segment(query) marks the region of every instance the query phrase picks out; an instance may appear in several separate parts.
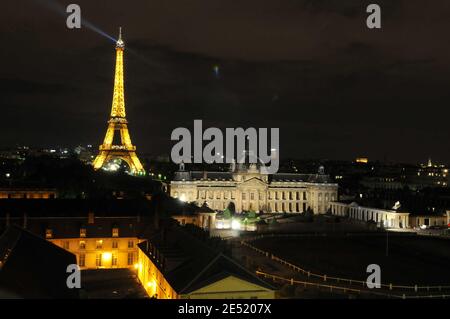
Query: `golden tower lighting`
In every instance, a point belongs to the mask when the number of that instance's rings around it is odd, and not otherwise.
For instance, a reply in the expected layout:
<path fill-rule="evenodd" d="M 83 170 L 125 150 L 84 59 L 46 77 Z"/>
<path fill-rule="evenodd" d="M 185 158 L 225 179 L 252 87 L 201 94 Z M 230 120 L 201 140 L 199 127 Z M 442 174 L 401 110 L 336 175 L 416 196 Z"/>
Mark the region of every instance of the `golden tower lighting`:
<path fill-rule="evenodd" d="M 136 175 L 141 175 L 145 174 L 144 169 L 136 154 L 136 147 L 132 144 L 127 125 L 128 123 L 126 119 L 124 91 L 123 56 L 125 46 L 122 39 L 121 28 L 120 28 L 118 41 L 116 43 L 116 60 L 113 98 L 111 112 L 107 130 L 103 143 L 99 148 L 99 153 L 93 163 L 94 169 L 108 168 L 107 164 L 116 159 L 120 159 L 126 162 L 130 169 L 130 173 Z M 120 143 L 114 144 L 113 142 L 116 131 L 120 132 Z"/>

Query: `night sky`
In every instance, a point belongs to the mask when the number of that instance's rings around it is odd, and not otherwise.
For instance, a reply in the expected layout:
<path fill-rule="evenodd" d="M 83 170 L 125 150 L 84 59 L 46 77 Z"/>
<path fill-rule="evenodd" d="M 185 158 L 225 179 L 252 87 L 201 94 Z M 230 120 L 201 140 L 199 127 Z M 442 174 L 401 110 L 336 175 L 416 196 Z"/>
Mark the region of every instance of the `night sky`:
<path fill-rule="evenodd" d="M 364 155 L 372 159 L 408 162 L 425 162 L 430 155 L 434 160 L 450 163 L 449 135 L 450 93 L 450 2 L 446 0 L 421 1 L 409 0 L 243 0 L 200 0 L 80 1 L 21 0 L 2 2 L 0 13 L 1 69 L 0 73 L 2 120 L 1 148 L 21 144 L 32 146 L 73 146 L 90 143 L 97 147 L 103 139 L 111 106 L 115 52 L 113 42 L 86 27 L 78 30 L 67 30 L 65 13 L 57 7 L 75 3 L 81 5 L 82 17 L 113 37 L 117 36 L 119 26 L 123 27 L 125 45 L 125 97 L 131 137 L 139 152 L 155 155 L 171 153 L 170 132 L 178 126 L 192 127 L 194 119 L 202 119 L 206 127 L 280 127 L 280 157 L 343 159 Z M 382 30 L 369 30 L 366 26 L 366 5 L 377 2 L 382 8 Z"/>

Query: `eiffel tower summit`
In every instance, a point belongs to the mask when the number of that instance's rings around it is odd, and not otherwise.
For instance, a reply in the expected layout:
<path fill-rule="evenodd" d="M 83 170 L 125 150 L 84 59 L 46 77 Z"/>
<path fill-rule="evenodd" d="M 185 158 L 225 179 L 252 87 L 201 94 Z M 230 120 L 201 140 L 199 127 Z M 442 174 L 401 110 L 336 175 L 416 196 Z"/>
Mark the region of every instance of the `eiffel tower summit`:
<path fill-rule="evenodd" d="M 122 33 L 120 27 L 119 37 L 116 43 L 116 59 L 114 85 L 113 98 L 110 117 L 106 134 L 102 145 L 99 146 L 99 153 L 92 164 L 95 169 L 105 168 L 108 163 L 117 159 L 123 160 L 128 164 L 131 174 L 136 175 L 144 175 L 145 171 L 139 159 L 136 154 L 136 147 L 132 144 L 127 124 L 125 108 L 124 87 L 123 60 L 123 56 L 125 45 L 122 39 Z M 120 141 L 115 142 L 114 137 L 116 133 L 120 133 Z"/>

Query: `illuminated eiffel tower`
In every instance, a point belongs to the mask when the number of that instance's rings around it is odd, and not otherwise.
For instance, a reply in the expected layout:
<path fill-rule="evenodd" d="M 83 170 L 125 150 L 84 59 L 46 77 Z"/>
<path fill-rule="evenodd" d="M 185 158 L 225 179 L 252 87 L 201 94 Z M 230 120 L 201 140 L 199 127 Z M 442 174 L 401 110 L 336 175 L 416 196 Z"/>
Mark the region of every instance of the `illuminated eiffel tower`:
<path fill-rule="evenodd" d="M 94 169 L 99 169 L 107 166 L 105 165 L 116 159 L 120 159 L 126 162 L 130 169 L 130 173 L 136 175 L 141 175 L 145 174 L 144 169 L 136 154 L 136 147 L 132 144 L 127 124 L 125 108 L 124 89 L 123 60 L 123 54 L 125 46 L 122 39 L 121 28 L 120 28 L 118 41 L 116 43 L 116 60 L 115 71 L 114 88 L 112 106 L 110 117 L 106 134 L 103 143 L 99 148 L 99 153 L 93 163 Z M 114 143 L 114 136 L 116 131 L 120 132 L 120 143 Z"/>

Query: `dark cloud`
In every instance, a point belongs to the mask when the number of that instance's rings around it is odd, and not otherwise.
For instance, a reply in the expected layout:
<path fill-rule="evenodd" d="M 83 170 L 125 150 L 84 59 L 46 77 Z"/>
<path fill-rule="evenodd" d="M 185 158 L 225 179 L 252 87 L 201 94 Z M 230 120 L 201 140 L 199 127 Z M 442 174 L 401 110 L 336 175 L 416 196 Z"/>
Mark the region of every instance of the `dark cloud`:
<path fill-rule="evenodd" d="M 383 30 L 368 30 L 365 26 L 367 1 L 351 0 L 249 0 L 245 1 L 207 0 L 97 1 L 79 0 L 83 17 L 108 34 L 115 36 L 119 25 L 123 26 L 127 46 L 125 59 L 127 113 L 132 137 L 139 151 L 155 154 L 171 152 L 170 133 L 174 127 L 191 125 L 194 119 L 203 119 L 207 126 L 230 127 L 242 126 L 281 127 L 282 156 L 348 158 L 364 154 L 373 158 L 406 161 L 420 161 L 429 156 L 450 162 L 450 151 L 445 147 L 450 131 L 448 124 L 450 43 L 447 38 L 449 6 L 446 0 L 435 0 L 432 6 L 416 0 L 378 1 L 382 8 Z M 99 144 L 102 140 L 111 103 L 114 60 L 114 42 L 88 29 L 68 30 L 65 26 L 65 13 L 60 9 L 73 1 L 26 0 L 19 3 L 6 2 L 0 13 L 0 58 L 4 61 L 0 76 L 2 112 L 5 132 L 0 140 L 2 146 L 24 143 L 31 145 L 75 145 L 79 143 Z M 219 78 L 213 73 L 216 64 L 219 68 Z"/>

